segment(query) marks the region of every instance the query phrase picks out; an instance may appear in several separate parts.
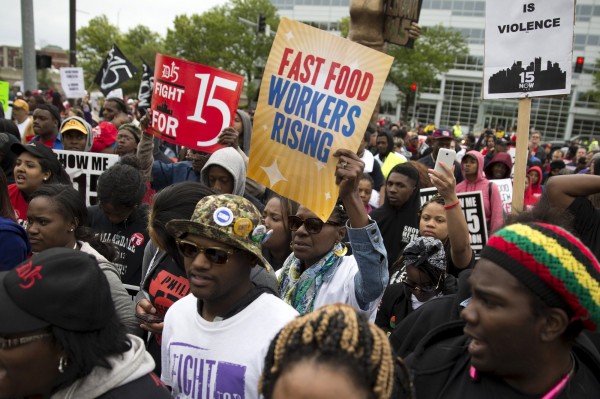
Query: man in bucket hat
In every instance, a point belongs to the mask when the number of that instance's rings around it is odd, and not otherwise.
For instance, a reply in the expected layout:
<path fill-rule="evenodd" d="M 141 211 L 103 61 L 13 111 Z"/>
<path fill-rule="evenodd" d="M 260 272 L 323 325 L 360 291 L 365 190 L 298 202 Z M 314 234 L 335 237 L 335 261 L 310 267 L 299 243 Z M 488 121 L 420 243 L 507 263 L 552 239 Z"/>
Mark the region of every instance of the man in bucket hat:
<path fill-rule="evenodd" d="M 283 326 L 297 315 L 296 311 L 277 297 L 256 286 L 251 282 L 250 275 L 252 267 L 272 268 L 261 254 L 261 244 L 268 236 L 265 226 L 261 224 L 261 214 L 251 202 L 242 197 L 229 194 L 206 196 L 198 203 L 190 220 L 172 220 L 166 225 L 167 229 L 176 239 L 178 248 L 184 258 L 184 264 L 189 281 L 191 294 L 176 302 L 166 314 L 162 339 L 162 380 L 173 389 L 173 397 L 214 397 L 218 391 L 222 397 L 235 397 L 256 398 L 258 380 L 263 368 L 264 357 L 271 339 Z"/>
<path fill-rule="evenodd" d="M 417 394 L 423 398 L 540 398 L 551 399 L 595 397 L 600 390 L 600 356 L 589 338 L 600 322 L 600 265 L 590 250 L 571 234 L 556 226 L 542 223 L 512 224 L 496 232 L 489 240 L 468 280 L 472 295 L 461 315 L 462 321 L 448 323 L 425 336 L 407 361 L 413 370 Z"/>

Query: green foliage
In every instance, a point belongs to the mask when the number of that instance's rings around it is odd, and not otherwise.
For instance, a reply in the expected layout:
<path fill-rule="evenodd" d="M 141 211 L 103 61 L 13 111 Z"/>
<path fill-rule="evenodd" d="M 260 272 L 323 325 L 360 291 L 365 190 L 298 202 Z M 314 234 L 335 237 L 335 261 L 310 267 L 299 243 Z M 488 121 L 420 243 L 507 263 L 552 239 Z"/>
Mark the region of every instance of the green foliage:
<path fill-rule="evenodd" d="M 456 58 L 460 56 L 464 57 L 468 56 L 468 48 L 465 39 L 460 33 L 439 25 L 423 28 L 421 36 L 416 40 L 413 49 L 392 45 L 388 46 L 388 54 L 394 57 L 392 68 L 387 80 L 392 83 L 403 93 L 407 94 L 411 84 L 415 83 L 420 87 L 426 87 L 436 84 L 436 76 L 447 72 L 453 65 Z"/>
<path fill-rule="evenodd" d="M 126 95 L 137 96 L 141 77 L 141 57 L 151 65 L 154 65 L 155 53 L 163 51 L 163 44 L 159 35 L 143 25 L 137 26 L 122 34 L 116 26 L 110 24 L 106 16 L 102 15 L 91 20 L 87 26 L 80 28 L 77 32 L 77 62 L 84 70 L 86 88 L 93 88 L 97 86 L 92 82 L 114 42 L 125 55 L 138 69 L 138 73 L 120 87 Z"/>
<path fill-rule="evenodd" d="M 251 100 L 255 97 L 262 74 L 262 68 L 266 62 L 274 37 L 257 33 L 257 28 L 241 22 L 240 18 L 256 23 L 260 14 L 265 15 L 267 23 L 274 32 L 279 24 L 279 19 L 276 8 L 267 0 L 231 0 L 228 4 L 215 7 L 201 15 L 181 15 L 176 17 L 172 29 L 168 30 L 165 42 L 165 52 L 170 55 L 240 74 L 245 76 L 245 81 L 247 97 Z"/>
<path fill-rule="evenodd" d="M 342 37 L 347 38 L 348 36 L 350 25 L 350 17 L 343 17 L 339 22 L 339 26 L 341 34 Z"/>

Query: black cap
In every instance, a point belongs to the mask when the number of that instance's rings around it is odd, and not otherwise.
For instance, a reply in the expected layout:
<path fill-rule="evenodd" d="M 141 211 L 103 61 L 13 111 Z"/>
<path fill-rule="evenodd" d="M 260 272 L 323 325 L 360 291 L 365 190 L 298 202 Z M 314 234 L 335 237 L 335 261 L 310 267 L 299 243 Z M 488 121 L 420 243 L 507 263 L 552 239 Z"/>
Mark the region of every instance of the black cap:
<path fill-rule="evenodd" d="M 41 104 L 36 106 L 36 109 L 44 110 L 49 112 L 52 116 L 58 123 L 58 126 L 60 126 L 62 121 L 61 119 L 60 112 L 57 107 L 51 104 Z"/>
<path fill-rule="evenodd" d="M 42 143 L 35 141 L 25 145 L 20 143 L 14 143 L 10 146 L 11 152 L 18 156 L 24 152 L 27 152 L 34 156 L 38 158 L 47 160 L 49 164 L 50 171 L 56 176 L 60 176 L 62 172 L 62 165 L 58 159 L 56 154 L 48 147 Z"/>
<path fill-rule="evenodd" d="M 98 330 L 105 326 L 113 316 L 115 311 L 108 282 L 94 257 L 81 251 L 65 248 L 54 248 L 39 253 L 10 271 L 0 273 L 0 334 L 12 334 L 29 332 L 52 326 L 56 326 L 66 330 L 82 332 Z"/>

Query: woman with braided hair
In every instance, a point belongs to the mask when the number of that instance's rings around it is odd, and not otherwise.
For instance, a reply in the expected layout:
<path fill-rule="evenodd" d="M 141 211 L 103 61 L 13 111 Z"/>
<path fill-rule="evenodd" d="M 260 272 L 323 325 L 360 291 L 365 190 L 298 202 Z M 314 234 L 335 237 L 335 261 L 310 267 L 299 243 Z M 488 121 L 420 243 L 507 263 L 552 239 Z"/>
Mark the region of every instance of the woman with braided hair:
<path fill-rule="evenodd" d="M 400 358 L 395 358 L 385 333 L 376 326 L 368 322 L 367 318 L 349 305 L 334 304 L 324 306 L 290 322 L 275 337 L 268 350 L 262 375 L 259 384 L 259 393 L 266 399 L 293 398 L 307 397 L 316 398 L 331 398 L 362 399 L 413 398 L 411 381 Z"/>

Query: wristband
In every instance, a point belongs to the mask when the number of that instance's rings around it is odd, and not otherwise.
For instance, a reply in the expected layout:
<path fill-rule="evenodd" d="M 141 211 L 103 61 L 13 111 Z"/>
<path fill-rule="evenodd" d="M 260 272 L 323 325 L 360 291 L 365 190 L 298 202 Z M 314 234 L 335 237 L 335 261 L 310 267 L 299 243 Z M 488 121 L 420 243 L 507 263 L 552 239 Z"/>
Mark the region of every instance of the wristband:
<path fill-rule="evenodd" d="M 457 204 L 458 206 L 460 202 L 458 199 L 457 201 L 449 205 L 444 205 L 444 209 L 447 210 L 451 209 L 457 206 Z"/>

